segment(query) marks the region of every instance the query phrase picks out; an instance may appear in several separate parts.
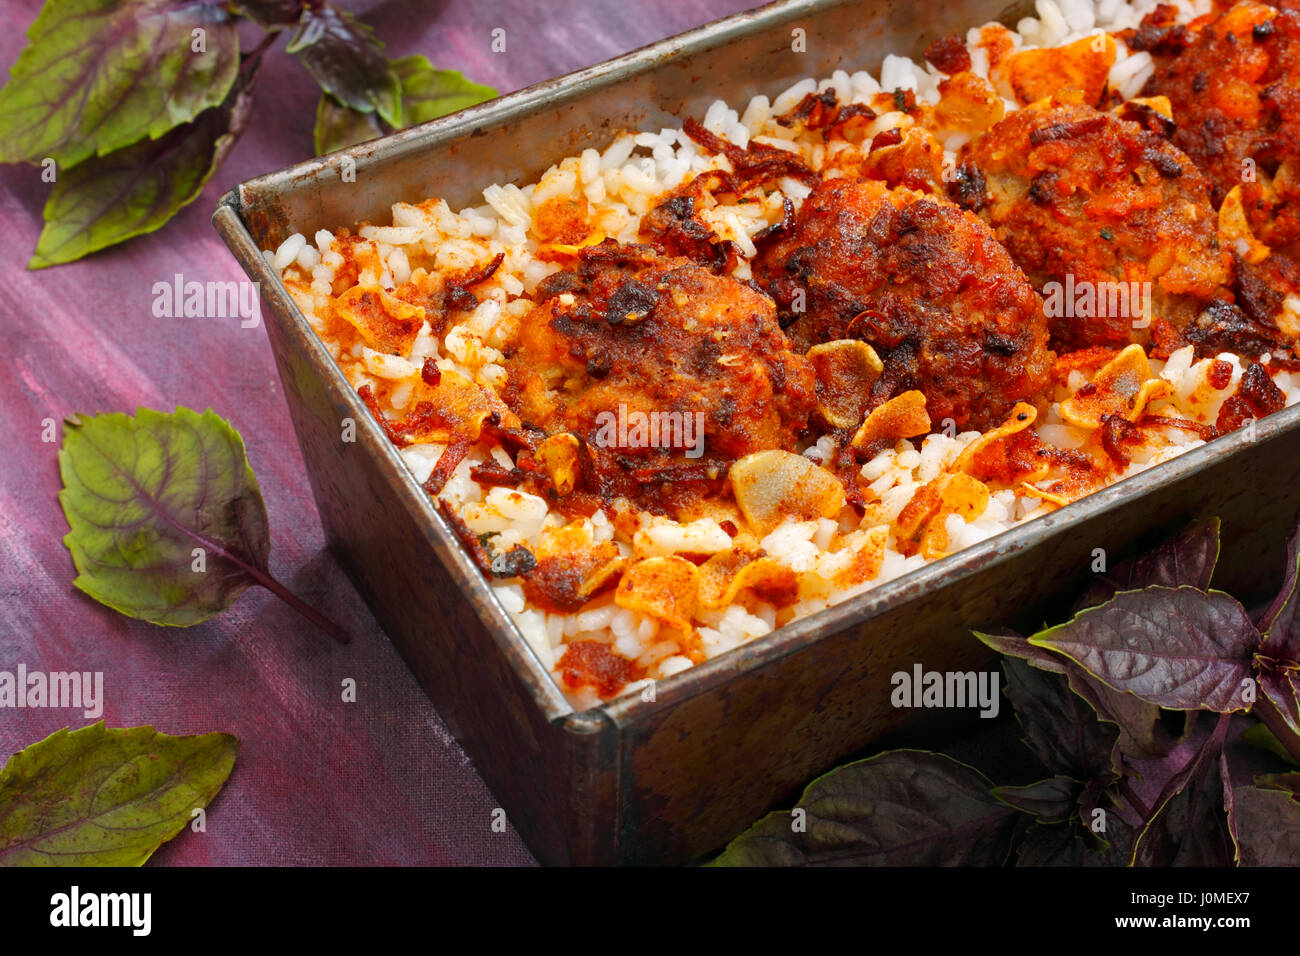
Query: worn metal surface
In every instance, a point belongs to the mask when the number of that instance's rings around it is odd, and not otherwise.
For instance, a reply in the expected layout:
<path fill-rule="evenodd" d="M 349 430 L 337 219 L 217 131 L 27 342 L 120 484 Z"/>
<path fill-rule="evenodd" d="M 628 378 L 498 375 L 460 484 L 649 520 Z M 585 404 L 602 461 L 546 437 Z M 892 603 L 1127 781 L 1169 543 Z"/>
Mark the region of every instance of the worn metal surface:
<path fill-rule="evenodd" d="M 917 18 L 916 5 L 895 0 L 874 4 L 798 0 L 748 13 L 439 122 L 246 183 L 223 199 L 214 218 L 217 228 L 269 300 L 273 347 L 327 533 L 354 581 L 476 763 L 528 844 L 544 863 L 680 862 L 712 850 L 818 773 L 916 716 L 889 705 L 890 675 L 918 663 L 927 669 L 968 669 L 987 659 L 968 629 L 1008 622 L 1034 627 L 1048 597 L 1082 580 L 1098 547 L 1114 561 L 1152 535 L 1190 516 L 1215 513 L 1225 517 L 1224 584 L 1250 590 L 1265 581 L 1280 558 L 1282 531 L 1300 503 L 1300 408 L 1260 422 L 1256 437 L 1235 434 L 659 683 L 653 702 L 632 695 L 579 715 L 572 712 L 258 252 L 293 232 L 387 218 L 390 203 L 441 195 L 462 206 L 486 183 L 530 180 L 558 158 L 590 144 L 602 146 L 617 128 L 675 125 L 719 96 L 737 104 L 758 91 L 777 92 L 801 76 L 878 66 L 886 52 L 916 52 L 934 37 L 1005 13 L 1001 5 L 963 0 Z M 340 442 L 341 422 L 349 416 L 357 422 L 357 443 Z M 790 50 L 794 29 L 805 30 L 806 54 Z M 339 179 L 346 159 L 355 164 L 356 182 Z"/>

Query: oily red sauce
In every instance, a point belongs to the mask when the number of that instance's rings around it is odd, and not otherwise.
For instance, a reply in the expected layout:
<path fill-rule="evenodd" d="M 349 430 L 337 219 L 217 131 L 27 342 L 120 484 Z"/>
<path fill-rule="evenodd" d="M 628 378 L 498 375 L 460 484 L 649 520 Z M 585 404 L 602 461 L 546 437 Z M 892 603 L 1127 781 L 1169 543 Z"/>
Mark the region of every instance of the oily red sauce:
<path fill-rule="evenodd" d="M 1025 476 L 1038 470 L 1044 460 L 1053 461 L 1055 450 L 1047 448 L 1032 429 L 1026 429 L 1015 433 L 979 451 L 974 458 L 972 475 L 984 482 L 995 482 L 1010 486 L 1019 482 Z"/>
<path fill-rule="evenodd" d="M 1231 382 L 1233 368 L 1231 363 L 1221 360 L 1215 360 L 1212 364 L 1208 376 L 1208 382 L 1216 390 L 1226 389 Z"/>
<path fill-rule="evenodd" d="M 924 51 L 925 58 L 943 73 L 950 75 L 971 70 L 972 62 L 964 38 L 956 36 L 945 36 L 931 43 Z"/>
<path fill-rule="evenodd" d="M 614 653 L 607 644 L 590 641 L 579 641 L 570 643 L 557 665 L 565 686 L 571 690 L 577 690 L 585 686 L 592 686 L 602 698 L 613 697 L 629 682 L 641 679 L 645 671 L 635 663 Z"/>
<path fill-rule="evenodd" d="M 1272 380 L 1266 368 L 1259 363 L 1250 363 L 1238 384 L 1237 392 L 1225 401 L 1219 412 L 1216 427 L 1221 434 L 1241 428 L 1247 421 L 1263 417 L 1285 408 L 1285 395 Z"/>
<path fill-rule="evenodd" d="M 594 593 L 582 594 L 582 586 L 593 574 L 619 556 L 618 548 L 609 541 L 589 551 L 581 551 L 571 554 L 549 556 L 539 560 L 525 577 L 523 583 L 525 594 L 531 603 L 553 613 L 570 613 L 579 609 L 593 597 Z M 600 591 L 616 582 L 611 578 Z"/>
<path fill-rule="evenodd" d="M 1139 443 L 1142 439 L 1141 431 L 1136 424 L 1126 419 L 1123 415 L 1111 413 L 1103 416 L 1100 432 L 1102 447 L 1118 471 L 1122 470 L 1129 462 L 1129 457 L 1125 446 Z"/>
<path fill-rule="evenodd" d="M 1216 427 L 1181 418 L 1150 414 L 1144 414 L 1141 418 L 1139 424 L 1143 427 L 1170 427 L 1182 429 L 1194 433 L 1203 440 L 1208 441 L 1218 436 Z"/>

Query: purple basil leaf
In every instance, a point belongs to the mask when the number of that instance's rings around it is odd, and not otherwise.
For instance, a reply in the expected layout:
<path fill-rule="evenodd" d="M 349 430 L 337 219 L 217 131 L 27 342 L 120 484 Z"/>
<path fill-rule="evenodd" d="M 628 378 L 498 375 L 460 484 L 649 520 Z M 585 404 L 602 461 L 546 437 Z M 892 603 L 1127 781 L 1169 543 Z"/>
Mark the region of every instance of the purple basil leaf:
<path fill-rule="evenodd" d="M 304 8 L 309 5 L 309 0 L 233 0 L 231 7 L 235 12 L 248 18 L 265 30 L 272 30 L 295 24 L 299 21 Z"/>
<path fill-rule="evenodd" d="M 1116 779 L 1119 771 L 1117 750 L 1118 730 L 1114 725 L 1101 722 L 1085 699 L 1072 691 L 1064 677 L 1039 670 L 1013 657 L 1003 657 L 1002 664 L 1006 679 L 1005 693 L 1013 705 L 1027 745 L 1052 773 L 1083 781 Z"/>
<path fill-rule="evenodd" d="M 1231 866 L 1235 863 L 1236 851 L 1229 829 L 1225 811 L 1223 781 L 1216 762 L 1211 761 L 1205 771 L 1192 780 L 1162 808 L 1150 824 L 1139 832 L 1134 850 L 1133 865 L 1153 867 L 1180 866 Z"/>
<path fill-rule="evenodd" d="M 1298 765 L 1292 756 L 1267 726 L 1261 723 L 1250 727 L 1241 734 L 1241 740 L 1251 746 L 1272 754 L 1285 762 Z"/>
<path fill-rule="evenodd" d="M 1023 786 L 1006 786 L 994 788 L 993 795 L 1016 809 L 1033 816 L 1038 824 L 1047 824 L 1065 821 L 1077 815 L 1078 809 L 1078 798 L 1084 786 L 1078 781 L 1064 776 L 1057 776 Z"/>
<path fill-rule="evenodd" d="M 1221 715 L 1216 726 L 1184 768 L 1171 778 L 1151 809 L 1151 816 L 1139 829 L 1133 841 L 1133 864 L 1143 866 L 1228 866 L 1234 863 L 1236 851 L 1226 811 L 1224 744 L 1230 724 L 1230 717 Z"/>
<path fill-rule="evenodd" d="M 1031 645 L 1025 637 L 1007 628 L 1001 628 L 994 631 L 972 631 L 979 640 L 1002 655 L 1021 659 L 1042 670 L 1063 674 L 1071 664 L 1068 660 L 1046 649 Z"/>
<path fill-rule="evenodd" d="M 1251 719 L 1243 715 L 1218 715 L 1212 728 L 1202 723 L 1182 746 L 1161 761 L 1135 762 L 1132 768 L 1135 772 L 1126 779 L 1125 783 L 1136 783 L 1135 777 L 1143 782 L 1142 790 L 1152 794 L 1143 822 L 1147 822 L 1175 795 L 1182 789 L 1197 771 L 1198 761 L 1223 750 L 1231 725 Z M 1153 790 L 1156 783 L 1160 784 L 1159 790 Z"/>
<path fill-rule="evenodd" d="M 1094 780 L 1088 784 L 1080 796 L 1075 822 L 1085 844 L 1091 851 L 1085 861 L 1086 866 L 1128 866 L 1135 834 L 1108 792 L 1116 786 L 1114 781 L 1104 786 Z"/>
<path fill-rule="evenodd" d="M 0 92 L 0 162 L 41 162 L 48 156 L 58 161 L 60 180 L 74 164 L 96 155 L 102 156 L 147 138 L 156 138 L 223 102 L 235 80 L 239 63 L 239 46 L 234 24 L 219 0 L 49 0 L 28 32 L 29 42 L 11 69 L 9 81 Z"/>
<path fill-rule="evenodd" d="M 1006 628 L 1001 628 L 995 631 L 976 631 L 972 632 L 980 641 L 1001 654 L 1022 659 L 1041 669 L 1056 673 L 1065 673 L 1067 667 L 1071 666 L 1069 661 L 1045 649 L 1030 645 L 1027 639 L 1016 632 Z"/>
<path fill-rule="evenodd" d="M 1237 845 L 1240 864 L 1244 866 L 1300 866 L 1300 802 L 1285 790 L 1245 786 L 1233 788 L 1230 809 Z"/>
<path fill-rule="evenodd" d="M 1300 573 L 1300 519 L 1288 538 L 1283 584 L 1276 598 L 1262 616 L 1259 623 L 1259 629 L 1265 636 L 1259 652 L 1264 656 L 1280 661 L 1300 663 L 1300 621 L 1297 617 L 1297 607 L 1300 603 L 1300 590 L 1296 587 Z"/>
<path fill-rule="evenodd" d="M 1138 759 L 1157 759 L 1167 754 L 1179 742 L 1160 724 L 1160 709 L 1129 694 L 1115 691 L 1074 662 L 1059 654 L 1031 644 L 1026 638 L 1006 629 L 994 633 L 972 632 L 984 643 L 1004 655 L 1020 658 L 1039 670 L 1066 675 L 1071 689 L 1090 704 L 1098 717 L 1117 726 L 1121 735 L 1117 746 L 1121 753 Z"/>
<path fill-rule="evenodd" d="M 1079 867 L 1084 865 L 1089 849 L 1081 832 L 1073 823 L 1057 823 L 1048 825 L 1036 824 L 1028 830 L 1017 851 L 1016 867 Z"/>
<path fill-rule="evenodd" d="M 1288 793 L 1296 800 L 1300 800 L 1300 772 L 1286 772 L 1284 773 L 1276 773 L 1258 774 L 1254 776 L 1254 783 L 1260 788 L 1281 790 Z"/>
<path fill-rule="evenodd" d="M 1137 759 L 1157 759 L 1167 754 L 1179 743 L 1181 736 L 1174 736 L 1160 721 L 1160 708 L 1130 694 L 1115 691 L 1076 665 L 1069 671 L 1071 687 L 1085 683 L 1091 684 L 1100 703 L 1094 705 L 1102 719 L 1115 723 L 1120 729 L 1119 749 L 1124 754 Z"/>
<path fill-rule="evenodd" d="M 1094 820 L 1101 819 L 1108 825 L 1110 821 L 1110 808 L 1115 804 L 1109 795 L 1109 790 L 1117 784 L 1118 780 L 1094 780 L 1087 783 L 1078 799 L 1077 819 L 1084 824 L 1091 824 Z M 1092 832 L 1090 825 L 1085 834 L 1085 841 L 1094 849 L 1100 850 L 1106 847 L 1104 832 Z M 1098 809 L 1104 810 L 1102 814 L 1097 814 Z"/>
<path fill-rule="evenodd" d="M 1109 810 L 1104 818 L 1104 827 L 1098 832 L 1093 832 L 1090 828 L 1085 835 L 1085 843 L 1089 840 L 1100 841 L 1103 845 L 1088 854 L 1084 862 L 1084 866 L 1109 867 L 1127 867 L 1131 858 L 1133 843 L 1136 835 L 1134 829 L 1115 810 Z M 1092 818 L 1085 815 L 1085 823 Z"/>
<path fill-rule="evenodd" d="M 1162 802 L 1170 797 L 1181 784 L 1179 775 L 1183 773 L 1215 728 L 1220 715 L 1208 715 L 1202 720 L 1200 711 L 1187 712 L 1189 731 L 1181 742 L 1164 757 L 1153 759 L 1125 759 L 1126 775 L 1117 797 L 1131 810 L 1134 821 L 1139 824 L 1149 819 Z M 1243 714 L 1233 718 L 1244 723 L 1253 723 L 1253 719 Z"/>
<path fill-rule="evenodd" d="M 1300 686 L 1295 671 L 1265 671 L 1259 678 L 1260 690 L 1276 708 L 1294 735 L 1300 736 Z"/>
<path fill-rule="evenodd" d="M 1017 851 L 1016 867 L 1045 866 L 1123 867 L 1128 865 L 1133 834 L 1132 828 L 1115 813 L 1109 813 L 1106 818 L 1105 831 L 1098 833 L 1091 832 L 1077 818 L 1069 822 L 1047 825 L 1035 824 L 1026 834 Z M 1100 840 L 1100 847 L 1092 846 Z"/>
<path fill-rule="evenodd" d="M 973 768 L 940 754 L 900 749 L 846 765 L 818 778 L 805 790 L 794 811 L 772 812 L 734 840 L 712 866 L 887 865 L 949 866 L 960 865 L 1000 865 L 1006 860 L 1013 830 L 1023 816 L 992 796 L 988 779 Z"/>
<path fill-rule="evenodd" d="M 1134 590 L 1153 585 L 1169 587 L 1189 586 L 1207 590 L 1218 558 L 1220 547 L 1220 520 L 1216 517 L 1193 523 L 1149 552 L 1120 563 L 1109 572 L 1095 579 L 1076 605 L 1076 611 L 1102 604 L 1121 591 Z"/>
<path fill-rule="evenodd" d="M 301 24 L 285 51 L 297 55 L 324 91 L 341 104 L 363 113 L 375 112 L 393 128 L 403 127 L 400 80 L 383 53 L 383 45 L 374 35 L 372 30 L 347 13 L 327 6 L 320 9 L 310 9 L 303 14 Z"/>
<path fill-rule="evenodd" d="M 1156 586 L 1139 591 L 1121 592 L 1105 604 L 1082 612 L 1073 619 L 1029 638 L 1032 644 L 1061 652 L 1116 690 L 1129 693 L 1158 706 L 1181 710 L 1207 709 L 1223 713 L 1247 709 L 1242 697 L 1243 682 L 1250 677 L 1259 635 L 1241 603 L 1221 591 L 1204 592 L 1192 587 L 1169 588 Z"/>
<path fill-rule="evenodd" d="M 247 68 L 223 105 L 205 111 L 192 122 L 179 127 L 157 140 L 146 140 L 104 156 L 91 158 L 61 173 L 44 207 L 45 224 L 29 267 L 35 269 L 68 262 L 161 227 L 180 209 L 195 199 L 237 140 L 249 118 L 256 61 L 250 58 Z"/>
<path fill-rule="evenodd" d="M 1134 851 L 1134 866 L 1233 866 L 1236 861 L 1236 846 L 1227 826 L 1227 817 L 1223 808 L 1223 780 L 1214 770 L 1191 784 L 1165 806 L 1165 810 L 1140 835 Z"/>
<path fill-rule="evenodd" d="M 1230 765 L 1228 752 L 1225 739 L 1225 745 L 1218 758 L 1218 772 L 1223 791 L 1223 805 L 1225 813 L 1227 828 L 1233 851 L 1233 865 L 1240 865 L 1240 846 L 1237 830 L 1237 819 L 1234 804 L 1235 796 L 1240 787 L 1234 785 Z"/>

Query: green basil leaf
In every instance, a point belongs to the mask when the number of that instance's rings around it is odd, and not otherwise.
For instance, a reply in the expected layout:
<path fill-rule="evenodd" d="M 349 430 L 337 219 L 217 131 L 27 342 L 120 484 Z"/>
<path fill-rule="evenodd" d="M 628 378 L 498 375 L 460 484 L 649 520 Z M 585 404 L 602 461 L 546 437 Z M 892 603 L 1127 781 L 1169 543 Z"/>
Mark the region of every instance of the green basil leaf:
<path fill-rule="evenodd" d="M 991 795 L 989 780 L 973 768 L 940 754 L 902 750 L 892 751 L 833 770 L 808 785 L 794 812 L 772 812 L 734 840 L 712 866 L 868 865 L 1001 865 L 1008 857 L 1010 838 L 1020 814 Z"/>
<path fill-rule="evenodd" d="M 374 112 L 363 113 L 338 103 L 332 96 L 322 93 L 318 105 L 313 137 L 315 153 L 319 156 L 385 135 L 384 130 Z"/>
<path fill-rule="evenodd" d="M 93 598 L 127 615 L 164 625 L 189 627 L 224 610 L 252 583 L 265 583 L 269 544 L 266 510 L 238 432 L 211 410 L 200 414 L 184 407 L 168 414 L 141 408 L 134 417 L 116 413 L 67 420 L 59 460 L 64 486 L 59 496 L 71 530 L 64 539 L 79 572 L 74 584 Z"/>
<path fill-rule="evenodd" d="M 297 55 L 325 93 L 333 96 L 339 103 L 363 113 L 376 112 L 389 125 L 399 128 L 403 125 L 400 81 L 383 53 L 383 46 L 370 28 L 345 12 L 327 6 L 304 11 L 300 25 L 285 51 Z"/>
<path fill-rule="evenodd" d="M 235 81 L 239 63 L 235 25 L 220 2 L 210 0 L 48 0 L 28 32 L 29 43 L 11 69 L 9 82 L 0 91 L 0 162 L 57 160 L 61 173 L 90 156 L 103 155 L 146 138 L 156 138 L 222 102 Z"/>
<path fill-rule="evenodd" d="M 400 80 L 402 92 L 403 125 L 409 126 L 432 120 L 493 98 L 497 95 L 497 91 L 491 87 L 470 81 L 460 71 L 435 69 L 428 59 L 421 54 L 392 61 L 391 65 Z"/>
<path fill-rule="evenodd" d="M 73 261 L 93 252 L 159 229 L 180 209 L 197 198 L 248 122 L 252 95 L 251 78 L 233 88 L 226 103 L 203 112 L 193 121 L 177 128 L 156 140 L 145 140 L 103 156 L 95 157 L 61 172 L 44 208 L 45 224 L 29 267 L 35 269 Z"/>
<path fill-rule="evenodd" d="M 206 808 L 225 783 L 234 765 L 239 741 L 226 732 L 174 737 L 148 727 L 106 728 L 102 722 L 73 731 L 63 729 L 13 755 L 0 772 L 0 865 L 107 866 L 139 866 L 191 821 L 194 809 Z"/>
<path fill-rule="evenodd" d="M 1253 659 L 1260 637 L 1244 608 L 1233 597 L 1218 591 L 1205 592 L 1191 587 L 1172 588 L 1153 586 L 1137 591 L 1121 592 L 1101 606 L 1085 610 L 1069 621 L 1028 638 L 1031 644 L 1062 653 L 1116 690 L 1129 693 L 1158 706 L 1181 710 L 1207 709 L 1224 713 L 1248 709 L 1243 697 L 1243 682 L 1251 676 Z"/>
<path fill-rule="evenodd" d="M 406 126 L 422 123 L 493 98 L 497 93 L 494 89 L 468 80 L 459 71 L 435 69 L 425 56 L 413 56 L 390 62 L 399 79 L 402 89 L 402 117 Z M 374 112 L 363 113 L 342 104 L 327 94 L 322 94 L 318 106 L 314 136 L 315 154 L 320 155 L 379 137 L 385 132 Z"/>

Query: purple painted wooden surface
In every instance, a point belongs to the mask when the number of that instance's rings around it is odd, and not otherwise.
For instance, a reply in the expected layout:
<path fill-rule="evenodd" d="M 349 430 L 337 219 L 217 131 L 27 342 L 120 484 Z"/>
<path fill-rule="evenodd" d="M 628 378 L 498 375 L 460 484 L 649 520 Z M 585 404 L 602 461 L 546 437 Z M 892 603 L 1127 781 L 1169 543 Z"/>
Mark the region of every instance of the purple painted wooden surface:
<path fill-rule="evenodd" d="M 236 769 L 208 815 L 206 833 L 185 832 L 153 858 L 162 864 L 527 864 L 533 860 L 513 830 L 492 832 L 494 800 L 326 549 L 263 329 L 241 329 L 238 320 L 160 319 L 152 316 L 152 285 L 178 274 L 197 281 L 240 279 L 242 273 L 208 223 L 216 198 L 237 182 L 308 157 L 318 90 L 294 59 L 283 54 L 283 38 L 269 55 L 258 80 L 256 120 L 199 198 L 162 230 L 73 264 L 31 273 L 23 267 L 38 237 L 47 187 L 34 167 L 0 166 L 0 228 L 2 255 L 0 412 L 9 430 L 0 469 L 0 670 L 103 671 L 105 687 L 103 717 L 110 727 L 149 724 L 172 734 L 227 730 L 243 740 Z M 214 409 L 242 431 L 272 522 L 272 572 L 347 628 L 354 643 L 340 649 L 261 588 L 249 592 L 219 618 L 186 630 L 163 629 L 120 616 L 73 589 L 74 567 L 60 540 L 68 528 L 58 504 L 57 443 L 42 442 L 43 421 L 81 412 L 129 411 L 139 405 L 168 410 L 177 405 Z M 743 0 L 673 0 L 632 8 L 618 0 L 407 2 L 341 4 L 363 14 L 395 57 L 418 53 L 506 92 L 582 67 L 752 5 Z M 0 710 L 0 759 L 62 727 L 91 723 L 79 710 Z M 38 0 L 7 0 L 8 28 L 0 37 L 0 79 L 6 78 L 40 6 Z M 491 30 L 507 29 L 507 53 L 490 52 Z M 356 680 L 357 703 L 341 701 L 341 681 Z"/>

